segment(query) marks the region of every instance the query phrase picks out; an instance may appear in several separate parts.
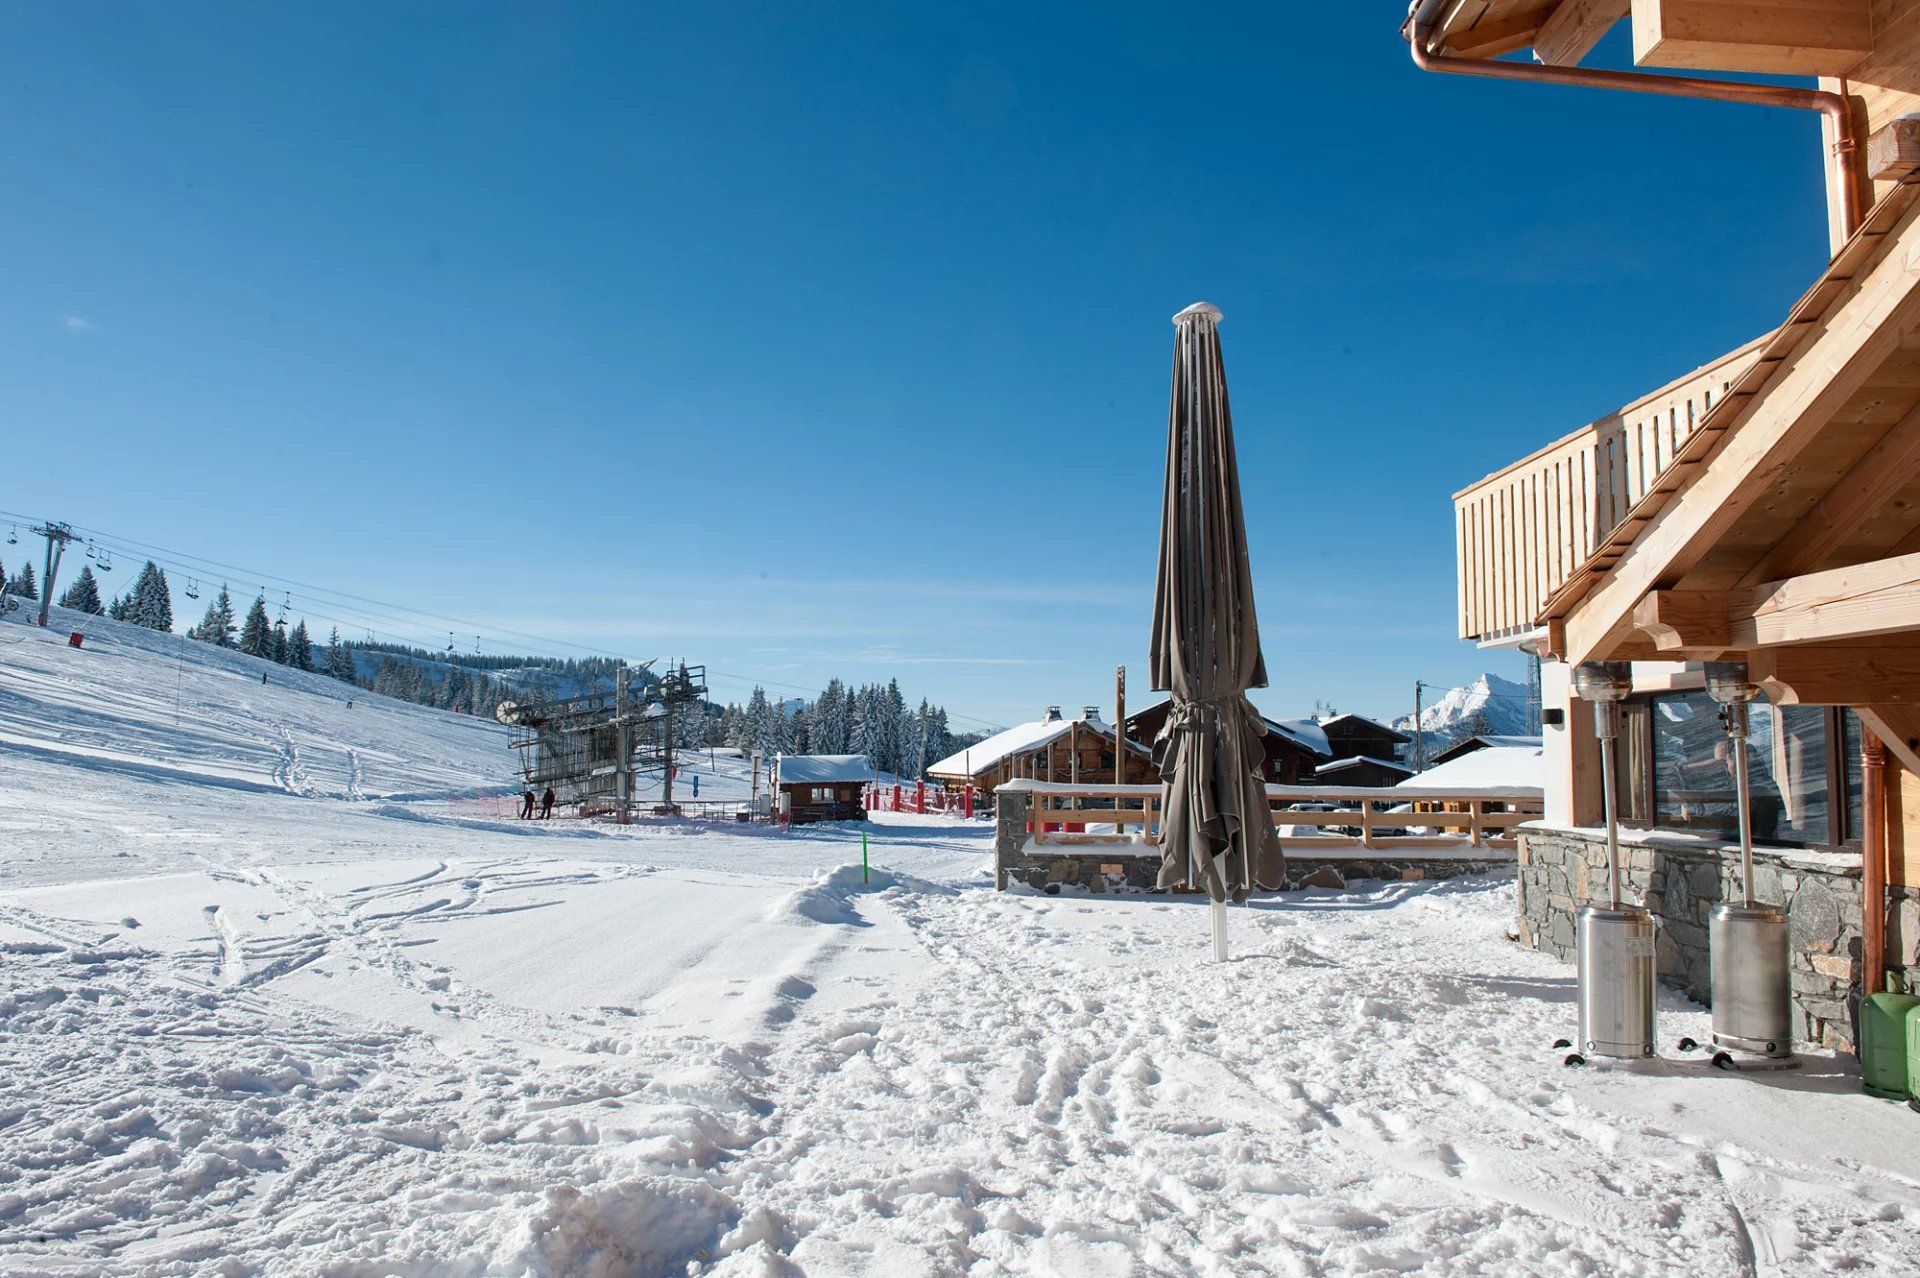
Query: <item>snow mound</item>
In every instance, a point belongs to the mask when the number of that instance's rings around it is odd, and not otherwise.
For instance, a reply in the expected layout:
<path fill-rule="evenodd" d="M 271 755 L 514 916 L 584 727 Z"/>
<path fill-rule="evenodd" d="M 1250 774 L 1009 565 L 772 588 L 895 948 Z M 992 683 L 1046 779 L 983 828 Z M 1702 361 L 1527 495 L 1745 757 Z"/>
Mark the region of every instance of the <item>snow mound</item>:
<path fill-rule="evenodd" d="M 691 1264 L 706 1261 L 740 1216 L 733 1200 L 704 1182 L 645 1175 L 581 1188 L 569 1185 L 552 1188 L 512 1229 L 503 1249 L 493 1259 L 493 1271 L 551 1278 L 632 1278 L 685 1271 Z"/>
<path fill-rule="evenodd" d="M 951 895 L 953 889 L 918 877 L 879 867 L 866 871 L 858 863 L 847 863 L 829 870 L 817 871 L 811 883 L 778 901 L 768 915 L 770 922 L 806 922 L 863 926 L 868 925 L 854 907 L 854 898 L 864 894 L 907 894 Z"/>

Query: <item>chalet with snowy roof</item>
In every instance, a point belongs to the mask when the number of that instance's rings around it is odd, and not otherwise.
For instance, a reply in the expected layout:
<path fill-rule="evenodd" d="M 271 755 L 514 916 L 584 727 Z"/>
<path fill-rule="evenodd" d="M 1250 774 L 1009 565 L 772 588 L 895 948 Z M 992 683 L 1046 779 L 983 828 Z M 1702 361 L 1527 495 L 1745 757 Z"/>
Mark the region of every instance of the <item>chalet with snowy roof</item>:
<path fill-rule="evenodd" d="M 1410 736 L 1387 725 L 1360 715 L 1348 713 L 1335 715 L 1319 720 L 1316 725 L 1326 739 L 1329 757 L 1335 761 L 1366 756 L 1376 760 L 1392 761 L 1397 758 L 1400 748 L 1410 741 Z"/>
<path fill-rule="evenodd" d="M 1353 755 L 1324 763 L 1316 769 L 1312 779 L 1315 784 L 1329 786 L 1384 787 L 1396 786 L 1415 775 L 1412 769 L 1395 761 L 1366 755 Z"/>
<path fill-rule="evenodd" d="M 1278 784 L 1298 784 L 1311 777 L 1315 769 L 1333 757 L 1326 735 L 1311 719 L 1285 720 L 1262 719 L 1267 729 L 1263 742 L 1265 757 L 1262 775 L 1267 782 Z M 1163 728 L 1170 712 L 1171 701 L 1163 701 L 1127 718 L 1128 739 L 1142 742 L 1150 747 Z"/>
<path fill-rule="evenodd" d="M 774 768 L 774 787 L 777 804 L 783 819 L 794 825 L 825 821 L 865 820 L 864 789 L 874 776 L 873 764 L 867 755 L 777 755 Z"/>
<path fill-rule="evenodd" d="M 1543 743 L 1543 737 L 1538 735 L 1477 734 L 1460 741 L 1434 755 L 1429 772 L 1442 765 L 1469 754 L 1486 749 L 1517 749 L 1539 751 Z"/>
<path fill-rule="evenodd" d="M 1116 778 L 1114 727 L 1102 721 L 1097 707 L 1087 705 L 1079 718 L 1065 719 L 1059 706 L 1049 706 L 1043 719 L 1006 729 L 929 766 L 927 775 L 950 786 L 971 786 L 989 795 L 998 785 L 1016 778 L 1088 784 L 1156 784 L 1149 745 L 1128 735 L 1122 774 Z"/>
<path fill-rule="evenodd" d="M 1920 979 L 1920 850 L 1920 189 L 1920 1 L 1690 5 L 1681 31 L 1673 3 L 1632 0 L 1634 66 L 1689 68 L 1686 96 L 1753 95 L 1741 73 L 1818 77 L 1820 89 L 1767 85 L 1771 102 L 1822 113 L 1822 133 L 1802 129 L 1799 153 L 1768 176 L 1785 191 L 1801 192 L 1816 163 L 1825 174 L 1825 209 L 1806 199 L 1795 215 L 1826 213 L 1828 262 L 1806 272 L 1798 299 L 1780 292 L 1762 334 L 1716 354 L 1712 324 L 1641 369 L 1610 369 L 1651 389 L 1514 459 L 1480 456 L 1494 471 L 1454 493 L 1460 637 L 1482 647 L 1524 649 L 1540 659 L 1545 818 L 1523 831 L 1516 930 L 1524 942 L 1572 959 L 1580 907 L 1609 899 L 1603 820 L 1610 792 L 1623 825 L 1624 899 L 1660 917 L 1659 976 L 1705 1002 L 1721 982 L 1707 941 L 1714 906 L 1745 894 L 1787 913 L 1794 1041 L 1852 1047 L 1856 1011 L 1896 968 Z M 1441 72 L 1676 92 L 1677 81 L 1652 72 L 1579 65 L 1630 6 L 1573 3 L 1455 5 L 1419 0 L 1400 31 L 1418 66 Z M 1627 180 L 1645 188 L 1668 170 L 1672 137 L 1647 106 L 1647 163 Z M 1507 139 L 1482 130 L 1439 140 L 1473 164 L 1504 154 Z M 1732 768 L 1722 702 L 1745 702 L 1748 769 Z M 1489 111 L 1525 112 L 1533 85 L 1488 92 Z M 1747 274 L 1748 259 L 1696 263 L 1703 281 Z M 1793 241 L 1765 255 L 1776 274 L 1816 246 Z M 1743 816 L 1754 845 L 1750 882 L 1737 843 Z"/>

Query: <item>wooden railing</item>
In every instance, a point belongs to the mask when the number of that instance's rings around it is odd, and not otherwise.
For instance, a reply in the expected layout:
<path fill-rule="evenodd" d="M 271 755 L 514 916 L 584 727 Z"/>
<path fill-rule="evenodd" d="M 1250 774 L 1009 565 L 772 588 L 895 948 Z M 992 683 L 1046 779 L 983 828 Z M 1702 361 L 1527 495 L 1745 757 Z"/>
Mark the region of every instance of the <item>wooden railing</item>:
<path fill-rule="evenodd" d="M 1759 338 L 1479 481 L 1454 495 L 1458 562 L 1460 637 L 1479 640 L 1509 636 L 1531 628 L 1542 607 L 1645 493 L 1708 411 L 1756 358 L 1764 338 Z"/>
<path fill-rule="evenodd" d="M 1543 815 L 1541 791 L 1527 788 L 1324 787 L 1268 785 L 1267 795 L 1283 846 L 1291 849 L 1514 848 L 1513 828 Z M 1032 797 L 1027 823 L 1029 845 L 1157 848 L 1160 836 L 1160 788 L 1153 786 L 1086 786 L 1018 780 L 1000 787 L 999 794 L 1026 793 Z M 1111 831 L 1089 830 L 1088 826 L 1111 826 Z"/>

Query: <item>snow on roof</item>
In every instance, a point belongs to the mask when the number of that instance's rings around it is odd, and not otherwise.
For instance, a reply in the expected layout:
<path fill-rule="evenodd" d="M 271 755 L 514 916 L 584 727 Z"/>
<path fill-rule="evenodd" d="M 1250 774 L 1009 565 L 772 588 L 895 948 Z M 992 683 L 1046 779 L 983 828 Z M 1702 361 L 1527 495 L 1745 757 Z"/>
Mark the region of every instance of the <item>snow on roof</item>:
<path fill-rule="evenodd" d="M 1310 719 L 1278 720 L 1267 718 L 1266 722 L 1270 730 L 1288 738 L 1307 749 L 1322 756 L 1330 756 L 1332 751 L 1325 733 L 1319 724 Z"/>
<path fill-rule="evenodd" d="M 1371 727 L 1402 741 L 1409 740 L 1408 736 L 1394 728 L 1362 715 L 1348 712 L 1335 715 L 1317 721 L 1322 729 L 1329 725 L 1350 721 L 1354 723 Z"/>
<path fill-rule="evenodd" d="M 778 784 L 820 784 L 868 781 L 873 777 L 873 766 L 868 756 L 855 754 L 840 755 L 782 755 L 777 758 Z"/>
<path fill-rule="evenodd" d="M 1412 769 L 1395 761 L 1381 759 L 1363 755 L 1357 755 L 1320 765 L 1315 771 L 1316 776 L 1324 775 L 1364 764 L 1372 764 L 1390 769 L 1412 776 Z"/>
<path fill-rule="evenodd" d="M 1113 730 L 1096 716 L 1091 718 L 1036 721 L 1004 730 L 931 765 L 927 770 L 930 774 L 949 776 L 975 776 L 990 769 L 1009 756 L 1029 752 L 1064 736 L 1078 724 L 1110 738 Z M 1148 748 L 1144 743 L 1128 740 L 1129 749 L 1146 754 Z"/>
<path fill-rule="evenodd" d="M 1544 778 L 1543 747 L 1536 743 L 1523 746 L 1490 746 L 1464 754 L 1428 769 L 1399 784 L 1403 786 L 1431 789 L 1502 787 L 1527 790 L 1535 794 L 1543 794 Z"/>

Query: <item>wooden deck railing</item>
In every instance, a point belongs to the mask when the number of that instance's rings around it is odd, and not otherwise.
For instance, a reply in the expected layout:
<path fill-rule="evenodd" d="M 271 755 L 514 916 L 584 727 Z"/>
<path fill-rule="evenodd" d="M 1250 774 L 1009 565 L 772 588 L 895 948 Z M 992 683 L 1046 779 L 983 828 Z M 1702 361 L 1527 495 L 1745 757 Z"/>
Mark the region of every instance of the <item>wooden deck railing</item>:
<path fill-rule="evenodd" d="M 1542 816 L 1542 799 L 1539 790 L 1490 788 L 1460 789 L 1271 786 L 1265 787 L 1283 846 L 1292 849 L 1511 849 L 1515 846 L 1514 827 Z M 1000 787 L 1000 793 L 1024 792 L 1032 796 L 1027 825 L 1029 843 L 1038 846 L 1158 847 L 1160 832 L 1160 788 L 1152 786 L 1089 786 L 1023 781 Z M 1112 826 L 1112 831 L 1090 831 L 1087 826 Z M 1314 804 L 1319 810 L 1296 810 L 1300 804 Z"/>
<path fill-rule="evenodd" d="M 1460 637 L 1486 640 L 1529 630 L 1544 604 L 1648 490 L 1709 409 L 1754 361 L 1764 338 L 1759 338 L 1454 494 L 1457 539 Z"/>

